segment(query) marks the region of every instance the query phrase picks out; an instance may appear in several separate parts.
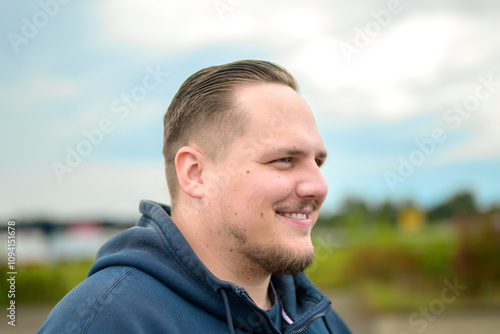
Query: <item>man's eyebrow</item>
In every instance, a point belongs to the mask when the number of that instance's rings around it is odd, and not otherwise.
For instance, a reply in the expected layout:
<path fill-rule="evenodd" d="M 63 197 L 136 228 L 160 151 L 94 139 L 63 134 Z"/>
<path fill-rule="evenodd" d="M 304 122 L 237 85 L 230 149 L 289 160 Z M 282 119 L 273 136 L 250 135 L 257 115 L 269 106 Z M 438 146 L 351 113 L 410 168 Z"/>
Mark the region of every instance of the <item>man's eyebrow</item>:
<path fill-rule="evenodd" d="M 300 156 L 306 156 L 307 152 L 303 150 L 292 148 L 293 149 L 285 148 L 277 148 L 279 149 L 274 149 L 267 152 L 269 154 L 278 155 L 283 154 L 281 155 Z M 326 159 L 327 157 L 327 151 L 325 150 L 321 150 L 314 156 L 317 158 L 322 159 Z"/>

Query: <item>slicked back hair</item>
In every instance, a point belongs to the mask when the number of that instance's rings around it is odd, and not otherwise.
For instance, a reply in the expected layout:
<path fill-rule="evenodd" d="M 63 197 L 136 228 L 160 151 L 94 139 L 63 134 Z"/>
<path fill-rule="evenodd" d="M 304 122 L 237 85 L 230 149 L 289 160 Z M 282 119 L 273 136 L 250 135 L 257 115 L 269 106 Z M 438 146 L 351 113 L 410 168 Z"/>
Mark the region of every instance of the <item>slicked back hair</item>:
<path fill-rule="evenodd" d="M 174 97 L 164 116 L 164 135 L 163 150 L 167 183 L 172 203 L 174 205 L 179 189 L 179 185 L 175 165 L 175 158 L 179 149 L 184 146 L 195 145 L 208 157 L 214 162 L 223 157 L 234 140 L 238 136 L 244 133 L 246 120 L 245 113 L 237 105 L 234 92 L 237 87 L 252 84 L 276 83 L 286 85 L 298 92 L 298 86 L 296 80 L 286 69 L 272 62 L 256 60 L 243 60 L 222 65 L 205 68 L 192 75 L 183 83 Z"/>

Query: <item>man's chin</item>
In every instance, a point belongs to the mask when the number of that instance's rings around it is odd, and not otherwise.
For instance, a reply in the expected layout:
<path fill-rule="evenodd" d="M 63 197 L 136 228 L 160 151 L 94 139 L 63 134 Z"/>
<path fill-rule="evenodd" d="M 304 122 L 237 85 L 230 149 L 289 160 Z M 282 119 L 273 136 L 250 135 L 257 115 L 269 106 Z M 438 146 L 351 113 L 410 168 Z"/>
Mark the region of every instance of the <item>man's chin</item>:
<path fill-rule="evenodd" d="M 304 271 L 313 263 L 315 256 L 314 252 L 311 253 L 303 254 L 297 256 L 292 260 L 289 261 L 286 266 L 284 266 L 279 270 L 275 272 L 283 275 L 295 275 L 300 273 Z"/>
<path fill-rule="evenodd" d="M 259 275 L 266 275 L 275 273 L 287 275 L 297 274 L 303 271 L 313 263 L 315 255 L 314 249 L 309 236 L 303 236 L 301 237 L 285 237 L 284 239 L 265 244 L 258 244 L 250 242 L 242 242 L 238 248 L 240 254 L 245 256 L 254 274 Z"/>

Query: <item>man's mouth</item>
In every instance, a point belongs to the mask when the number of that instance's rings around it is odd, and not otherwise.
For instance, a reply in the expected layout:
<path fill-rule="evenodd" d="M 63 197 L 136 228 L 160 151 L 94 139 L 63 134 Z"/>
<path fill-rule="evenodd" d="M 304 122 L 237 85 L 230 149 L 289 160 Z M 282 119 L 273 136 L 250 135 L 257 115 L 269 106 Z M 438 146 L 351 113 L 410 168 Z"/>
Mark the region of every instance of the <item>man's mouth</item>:
<path fill-rule="evenodd" d="M 277 212 L 277 214 L 288 218 L 301 219 L 299 220 L 309 219 L 308 214 L 304 213 L 296 212 L 291 213 L 289 212 Z"/>
<path fill-rule="evenodd" d="M 310 226 L 312 222 L 311 219 L 310 214 L 315 211 L 318 207 L 316 201 L 305 201 L 294 205 L 282 205 L 275 208 L 276 214 L 286 219 L 290 222 L 297 224 L 301 226 Z"/>

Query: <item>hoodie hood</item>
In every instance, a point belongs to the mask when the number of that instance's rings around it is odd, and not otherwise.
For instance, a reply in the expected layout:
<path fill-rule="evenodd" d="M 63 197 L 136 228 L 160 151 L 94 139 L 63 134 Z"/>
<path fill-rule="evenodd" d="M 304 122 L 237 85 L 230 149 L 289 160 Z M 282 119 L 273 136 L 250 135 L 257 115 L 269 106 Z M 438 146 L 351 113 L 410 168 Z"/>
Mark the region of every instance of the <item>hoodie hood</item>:
<path fill-rule="evenodd" d="M 89 271 L 89 277 L 107 268 L 115 266 L 133 267 L 151 276 L 200 309 L 228 323 L 230 333 L 234 333 L 236 328 L 244 328 L 253 332 L 280 333 L 273 325 L 267 313 L 256 306 L 245 289 L 230 282 L 220 280 L 213 275 L 200 260 L 170 217 L 170 207 L 149 201 L 140 201 L 140 211 L 143 215 L 139 220 L 136 226 L 118 235 L 105 244 L 98 252 L 96 261 Z M 330 301 L 309 280 L 305 273 L 293 276 L 273 275 L 271 279 L 276 292 L 281 301 L 286 312 L 294 322 L 287 328 L 286 333 L 300 332 L 306 328 L 315 320 L 325 315 L 330 309 Z M 251 315 L 252 321 L 247 321 Z"/>

